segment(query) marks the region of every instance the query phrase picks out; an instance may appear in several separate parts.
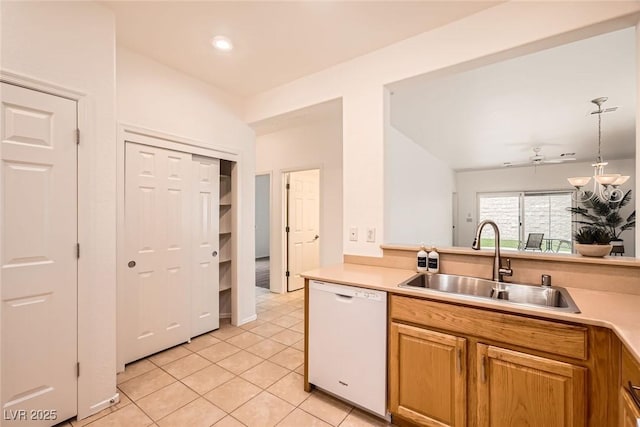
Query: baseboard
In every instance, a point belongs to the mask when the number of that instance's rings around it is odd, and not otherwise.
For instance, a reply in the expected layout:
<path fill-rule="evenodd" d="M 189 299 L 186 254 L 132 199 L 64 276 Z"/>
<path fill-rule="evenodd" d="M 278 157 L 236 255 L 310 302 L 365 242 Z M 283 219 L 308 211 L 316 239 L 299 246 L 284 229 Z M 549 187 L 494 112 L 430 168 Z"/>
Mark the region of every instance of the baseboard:
<path fill-rule="evenodd" d="M 239 321 L 237 326 L 240 326 L 245 324 L 256 320 L 257 318 L 257 314 L 255 314 Z"/>
<path fill-rule="evenodd" d="M 86 418 L 95 414 L 111 406 L 118 404 L 120 401 L 120 395 L 121 394 L 117 393 L 111 397 L 107 399 L 97 403 L 89 407 L 89 412 L 86 414 L 80 414 L 79 412 L 77 419 L 80 420 Z"/>

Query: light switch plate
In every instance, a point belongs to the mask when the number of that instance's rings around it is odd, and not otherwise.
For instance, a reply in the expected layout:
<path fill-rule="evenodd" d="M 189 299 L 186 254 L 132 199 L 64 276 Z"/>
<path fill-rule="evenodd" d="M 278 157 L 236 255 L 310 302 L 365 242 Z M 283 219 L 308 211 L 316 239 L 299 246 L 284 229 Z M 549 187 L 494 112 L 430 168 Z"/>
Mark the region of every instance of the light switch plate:
<path fill-rule="evenodd" d="M 373 227 L 368 227 L 367 230 L 366 241 L 371 243 L 375 242 L 375 235 L 376 229 Z"/>
<path fill-rule="evenodd" d="M 352 241 L 358 241 L 358 231 L 357 227 L 350 227 L 349 232 L 349 240 Z"/>

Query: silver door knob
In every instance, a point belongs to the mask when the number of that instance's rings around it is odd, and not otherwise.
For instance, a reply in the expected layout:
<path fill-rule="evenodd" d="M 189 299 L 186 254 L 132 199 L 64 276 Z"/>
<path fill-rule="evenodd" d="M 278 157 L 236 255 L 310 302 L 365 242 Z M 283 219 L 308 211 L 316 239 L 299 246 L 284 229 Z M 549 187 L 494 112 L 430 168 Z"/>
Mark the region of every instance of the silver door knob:
<path fill-rule="evenodd" d="M 218 252 L 214 250 L 212 253 L 212 257 L 216 257 L 218 254 Z"/>

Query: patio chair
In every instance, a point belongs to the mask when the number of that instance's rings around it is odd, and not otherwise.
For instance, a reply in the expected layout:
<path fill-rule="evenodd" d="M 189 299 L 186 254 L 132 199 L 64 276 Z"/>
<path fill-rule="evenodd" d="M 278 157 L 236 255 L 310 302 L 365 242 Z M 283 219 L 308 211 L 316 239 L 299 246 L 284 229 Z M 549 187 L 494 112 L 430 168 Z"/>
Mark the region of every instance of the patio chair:
<path fill-rule="evenodd" d="M 537 250 L 542 251 L 542 245 L 544 237 L 544 233 L 529 233 L 525 245 L 521 248 L 524 250 Z"/>

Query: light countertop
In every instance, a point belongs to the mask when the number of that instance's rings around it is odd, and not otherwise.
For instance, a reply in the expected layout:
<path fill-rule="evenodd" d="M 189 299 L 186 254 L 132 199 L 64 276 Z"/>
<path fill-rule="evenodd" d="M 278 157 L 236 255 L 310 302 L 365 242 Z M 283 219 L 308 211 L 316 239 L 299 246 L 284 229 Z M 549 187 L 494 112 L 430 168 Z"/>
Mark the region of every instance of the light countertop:
<path fill-rule="evenodd" d="M 567 313 L 532 307 L 519 306 L 486 300 L 478 300 L 431 290 L 414 290 L 398 287 L 398 285 L 414 276 L 417 272 L 410 270 L 344 263 L 307 271 L 301 275 L 305 278 L 390 292 L 396 294 L 449 302 L 545 318 L 604 327 L 612 329 L 640 363 L 640 295 L 635 295 L 568 287 L 566 288 L 582 313 Z"/>

